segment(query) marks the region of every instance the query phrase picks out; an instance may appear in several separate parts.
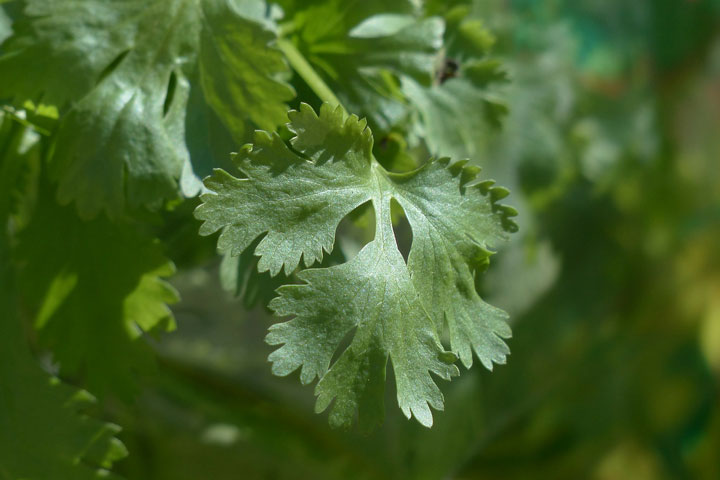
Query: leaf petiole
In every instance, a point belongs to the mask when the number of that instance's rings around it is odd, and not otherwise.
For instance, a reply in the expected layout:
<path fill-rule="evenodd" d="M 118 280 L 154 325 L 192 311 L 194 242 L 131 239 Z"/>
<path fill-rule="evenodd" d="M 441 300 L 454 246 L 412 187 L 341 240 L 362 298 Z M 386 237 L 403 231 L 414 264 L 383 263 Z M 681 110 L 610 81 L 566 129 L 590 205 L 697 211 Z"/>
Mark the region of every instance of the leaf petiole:
<path fill-rule="evenodd" d="M 296 47 L 291 40 L 280 38 L 277 42 L 278 48 L 283 52 L 291 66 L 321 100 L 330 104 L 334 107 L 339 106 L 347 113 L 347 111 L 334 93 Z"/>

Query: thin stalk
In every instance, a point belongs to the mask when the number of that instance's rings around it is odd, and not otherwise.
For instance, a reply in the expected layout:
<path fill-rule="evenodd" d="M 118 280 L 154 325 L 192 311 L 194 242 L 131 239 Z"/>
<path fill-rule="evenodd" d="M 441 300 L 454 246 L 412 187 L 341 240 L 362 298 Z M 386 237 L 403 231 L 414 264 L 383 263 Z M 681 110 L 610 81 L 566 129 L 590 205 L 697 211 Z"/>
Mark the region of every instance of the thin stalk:
<path fill-rule="evenodd" d="M 334 93 L 296 47 L 291 40 L 281 38 L 277 40 L 277 45 L 286 57 L 290 65 L 321 100 L 335 106 L 340 106 L 347 112 L 339 100 Z"/>

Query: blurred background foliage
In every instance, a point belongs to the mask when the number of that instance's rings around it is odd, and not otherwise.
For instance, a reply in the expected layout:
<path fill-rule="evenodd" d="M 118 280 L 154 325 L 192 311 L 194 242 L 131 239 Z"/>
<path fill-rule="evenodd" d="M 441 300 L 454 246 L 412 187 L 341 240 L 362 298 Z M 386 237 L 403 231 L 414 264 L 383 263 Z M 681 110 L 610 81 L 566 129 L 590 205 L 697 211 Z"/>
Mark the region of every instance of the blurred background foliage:
<path fill-rule="evenodd" d="M 385 425 L 367 436 L 328 429 L 326 418 L 314 414 L 311 387 L 301 387 L 296 377 L 272 378 L 266 358 L 271 350 L 262 340 L 273 319 L 263 308 L 278 282 L 268 277 L 241 277 L 252 255 L 231 263 L 214 258 L 215 238 L 198 238 L 197 224 L 186 221 L 194 201 L 185 202 L 165 217 L 159 232 L 180 272 L 171 280 L 183 298 L 174 308 L 178 330 L 152 341 L 159 358 L 159 368 L 133 404 L 108 400 L 100 415 L 124 427 L 119 437 L 133 454 L 117 464 L 117 472 L 136 480 L 333 478 L 488 479 L 720 479 L 720 0 L 477 0 L 427 0 L 425 13 L 446 18 L 447 57 L 463 64 L 467 73 L 432 91 L 410 83 L 402 86 L 424 117 L 429 149 L 460 157 L 470 156 L 490 177 L 512 190 L 511 203 L 519 209 L 520 232 L 495 255 L 481 286 L 489 302 L 510 312 L 514 334 L 509 362 L 491 373 L 477 367 L 443 386 L 448 412 L 439 413 L 431 431 L 404 419 L 393 403 L 394 392 L 389 387 Z M 214 118 L 204 119 L 190 99 L 188 144 L 193 156 L 211 159 L 206 166 L 221 164 L 234 143 Z M 378 155 L 391 165 L 408 165 L 422 145 L 411 136 L 388 133 Z M 458 126 L 432 122 L 437 109 L 455 114 Z M 464 81 L 485 86 L 483 96 L 463 98 Z M 10 23 L 0 11 L 0 36 Z M 300 98 L 308 99 L 303 85 L 294 79 Z M 349 255 L 357 248 L 343 244 Z M 355 229 L 350 220 L 342 228 Z"/>

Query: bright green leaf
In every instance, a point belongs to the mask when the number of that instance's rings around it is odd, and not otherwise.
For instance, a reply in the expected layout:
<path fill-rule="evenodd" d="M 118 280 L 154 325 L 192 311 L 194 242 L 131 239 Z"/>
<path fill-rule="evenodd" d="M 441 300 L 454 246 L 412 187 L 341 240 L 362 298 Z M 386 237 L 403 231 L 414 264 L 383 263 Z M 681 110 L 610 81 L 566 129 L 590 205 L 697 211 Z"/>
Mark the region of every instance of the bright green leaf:
<path fill-rule="evenodd" d="M 510 219 L 515 210 L 495 203 L 508 192 L 476 179 L 479 168 L 437 159 L 412 172 L 397 175 L 384 170 L 372 156 L 373 137 L 365 121 L 354 116 L 344 119 L 342 109 L 323 105 L 318 115 L 304 103 L 298 112 L 291 112 L 289 128 L 296 134 L 289 149 L 276 134 L 257 132 L 254 146 L 246 146 L 235 161 L 243 176 L 238 179 L 219 169 L 205 183 L 212 193 L 204 194 L 195 215 L 204 222 L 201 234 L 222 230 L 218 245 L 221 251 L 239 256 L 255 239 L 262 237 L 255 250 L 260 270 L 293 272 L 303 260 L 307 267 L 332 249 L 338 223 L 359 205 L 370 202 L 375 210 L 376 236 L 354 259 L 337 266 L 304 270 L 297 275 L 305 284 L 284 286 L 269 306 L 279 315 L 296 317 L 272 327 L 266 341 L 282 346 L 270 356 L 275 374 L 286 375 L 301 367 L 300 380 L 306 384 L 319 377 L 317 410 L 325 410 L 334 401 L 329 418 L 333 425 L 350 425 L 356 413 L 364 427 L 381 422 L 386 363 L 389 357 L 396 377 L 399 405 L 408 418 L 413 415 L 425 426 L 433 424 L 430 408 L 443 409 L 443 396 L 429 373 L 448 379 L 459 372 L 453 363 L 458 355 L 466 366 L 471 366 L 473 350 L 485 366 L 504 362 L 508 351 L 502 339 L 511 336 L 503 312 L 482 302 L 475 289 L 474 277 L 488 265 L 488 246 L 499 241 L 516 228 Z M 397 247 L 390 214 L 391 199 L 397 201 L 408 217 L 414 236 L 407 265 Z M 442 346 L 439 338 L 446 321 L 450 332 L 450 353 Z M 332 363 L 332 358 L 347 335 L 353 336 L 349 347 Z"/>

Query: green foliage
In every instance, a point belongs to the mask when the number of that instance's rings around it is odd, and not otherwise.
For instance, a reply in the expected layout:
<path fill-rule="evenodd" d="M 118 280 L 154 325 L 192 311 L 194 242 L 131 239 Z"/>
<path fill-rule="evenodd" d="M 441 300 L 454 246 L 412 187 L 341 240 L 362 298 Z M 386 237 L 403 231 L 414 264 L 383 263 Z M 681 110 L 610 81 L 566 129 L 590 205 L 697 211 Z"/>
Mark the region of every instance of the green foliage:
<path fill-rule="evenodd" d="M 283 103 L 292 97 L 292 89 L 275 77 L 287 70 L 280 54 L 269 45 L 274 39 L 271 21 L 264 17 L 264 4 L 260 1 L 213 0 L 205 2 L 171 1 L 129 1 L 109 3 L 96 0 L 64 2 L 27 1 L 25 19 L 6 44 L 0 67 L 5 74 L 0 79 L 0 91 L 22 102 L 26 99 L 70 107 L 60 124 L 50 174 L 59 183 L 58 199 L 62 204 L 76 200 L 80 216 L 88 219 L 103 210 L 113 217 L 121 216 L 125 207 L 132 209 L 147 205 L 158 207 L 163 200 L 176 198 L 180 175 L 191 175 L 190 159 L 185 144 L 185 116 L 190 85 L 188 77 L 199 68 L 200 82 L 207 103 L 238 138 L 242 138 L 246 120 L 261 127 L 273 128 L 282 121 L 286 109 Z"/>
<path fill-rule="evenodd" d="M 490 55 L 495 38 L 481 20 L 469 14 L 469 7 L 445 2 L 438 5 L 428 2 L 427 11 L 444 17 L 446 24 L 443 55 L 439 60 L 442 64 L 432 84 L 423 85 L 410 78 L 403 78 L 401 88 L 417 110 L 419 133 L 425 140 L 428 148 L 433 154 L 450 156 L 456 158 L 479 158 L 491 137 L 497 136 L 508 109 L 500 94 L 501 89 L 507 81 L 505 67 Z M 463 118 L 461 122 L 448 121 L 454 118 Z"/>
<path fill-rule="evenodd" d="M 103 217 L 88 221 L 81 220 L 72 207 L 55 205 L 51 197 L 52 188 L 44 185 L 31 221 L 20 235 L 17 259 L 22 268 L 20 284 L 32 303 L 38 306 L 34 322 L 44 344 L 51 348 L 64 373 L 75 375 L 82 371 L 89 388 L 98 394 L 113 392 L 129 396 L 134 389 L 134 375 L 152 360 L 149 349 L 140 337 L 142 333 L 174 329 L 174 322 L 167 305 L 178 300 L 175 291 L 160 278 L 172 275 L 174 267 L 163 255 L 159 243 L 140 233 L 133 224 L 112 223 Z M 58 233 L 50 243 L 45 236 L 48 231 Z"/>
<path fill-rule="evenodd" d="M 378 1 L 360 2 L 301 2 L 285 5 L 288 15 L 292 17 L 295 28 L 291 34 L 301 52 L 316 69 L 324 74 L 329 85 L 348 110 L 367 118 L 370 126 L 379 135 L 384 134 L 405 121 L 412 110 L 399 86 L 399 80 L 407 78 L 428 86 L 434 75 L 436 57 L 442 46 L 443 22 L 436 17 L 422 19 L 412 14 L 411 2 L 405 0 L 391 3 Z"/>
<path fill-rule="evenodd" d="M 100 423 L 79 413 L 82 408 L 94 400 L 87 392 L 75 390 L 43 372 L 31 354 L 24 340 L 17 315 L 8 304 L 11 300 L 7 298 L 8 291 L 4 291 L 0 303 L 0 327 L 3 333 L 0 337 L 0 429 L 0 474 L 5 478 L 50 478 L 68 480 L 99 478 L 120 478 L 106 473 L 113 463 L 126 455 L 125 447 L 113 436 L 120 430 L 116 425 Z M 3 290 L 8 288 L 7 282 L 3 282 Z"/>
<path fill-rule="evenodd" d="M 8 231 L 4 229 L 0 232 L 0 338 L 0 475 L 4 478 L 38 479 L 43 478 L 73 479 L 120 478 L 108 473 L 113 462 L 127 455 L 125 448 L 114 436 L 120 430 L 118 426 L 89 418 L 81 412 L 94 403 L 94 398 L 88 393 L 71 387 L 43 371 L 25 339 L 16 290 L 16 275 L 12 260 L 15 254 Z M 6 219 L 17 209 L 13 200 L 25 183 L 21 181 L 24 169 L 37 151 L 32 148 L 35 138 L 25 126 L 7 113 L 0 113 L 0 177 L 5 183 L 0 191 L 0 218 Z"/>
<path fill-rule="evenodd" d="M 491 60 L 477 60 L 461 65 L 461 76 L 449 79 L 440 84 L 424 87 L 410 79 L 403 79 L 402 86 L 410 100 L 417 106 L 422 122 L 422 134 L 426 139 L 429 150 L 437 154 L 453 156 L 459 158 L 473 158 L 482 150 L 482 146 L 488 133 L 488 126 L 499 127 L 503 117 L 507 112 L 507 107 L 498 100 L 498 95 L 492 91 L 495 84 L 505 81 L 505 76 L 498 62 Z M 449 117 L 466 119 L 458 124 L 448 121 Z"/>
<path fill-rule="evenodd" d="M 496 202 L 508 192 L 476 178 L 479 168 L 444 158 L 428 161 L 410 152 L 424 137 L 432 153 L 443 153 L 432 127 L 426 137 L 418 121 L 432 115 L 403 86 L 431 91 L 437 86 L 446 23 L 440 16 L 426 16 L 413 2 L 281 2 L 282 11 L 259 0 L 75 2 L 26 0 L 1 17 L 0 100 L 4 101 L 2 203 L 13 259 L 4 261 L 19 291 L 13 294 L 32 333 L 28 340 L 50 355 L 60 375 L 87 387 L 102 398 L 132 399 L 139 382 L 153 368 L 152 339 L 176 327 L 168 306 L 178 300 L 175 290 L 163 280 L 176 270 L 166 255 L 200 248 L 200 240 L 188 239 L 186 226 L 171 234 L 162 222 L 190 221 L 184 197 L 206 191 L 197 213 L 203 235 L 222 230 L 217 247 L 224 257 L 220 270 L 221 284 L 251 307 L 259 303 L 293 319 L 273 327 L 266 340 L 281 347 L 270 356 L 275 374 L 285 375 L 300 367 L 302 384 L 318 379 L 318 412 L 331 406 L 331 424 L 349 426 L 357 414 L 364 430 L 382 423 L 387 360 L 392 363 L 401 411 L 429 427 L 433 422 L 430 408 L 443 409 L 443 395 L 430 374 L 446 379 L 459 374 L 457 359 L 470 368 L 474 353 L 487 368 L 504 361 L 509 350 L 502 339 L 511 336 L 505 313 L 481 301 L 475 284 L 489 263 L 490 248 L 517 228 L 510 218 L 517 212 Z M 237 179 L 219 169 L 202 186 L 196 175 L 218 165 L 218 148 L 245 141 L 253 127 L 262 128 L 234 159 L 243 177 Z M 286 129 L 280 128 L 296 90 L 302 99 L 341 102 L 365 120 L 323 103 L 319 116 L 303 102 Z M 478 95 L 482 81 L 469 77 L 463 94 Z M 383 145 L 376 150 L 368 123 L 381 135 Z M 411 228 L 415 237 L 412 248 L 399 247 Z M 203 254 L 183 257 L 183 261 L 207 262 Z M 487 115 L 470 124 L 473 129 L 492 119 Z M 409 229 L 396 223 L 406 215 Z"/>
<path fill-rule="evenodd" d="M 592 0 L 151 0 L 0 0 L 0 479 L 146 478 L 176 480 L 243 478 L 383 479 L 496 478 L 717 479 L 720 475 L 720 387 L 719 221 L 717 75 L 720 70 L 719 0 L 611 2 Z M 494 182 L 512 189 L 515 209 L 500 204 L 509 191 Z"/>

